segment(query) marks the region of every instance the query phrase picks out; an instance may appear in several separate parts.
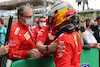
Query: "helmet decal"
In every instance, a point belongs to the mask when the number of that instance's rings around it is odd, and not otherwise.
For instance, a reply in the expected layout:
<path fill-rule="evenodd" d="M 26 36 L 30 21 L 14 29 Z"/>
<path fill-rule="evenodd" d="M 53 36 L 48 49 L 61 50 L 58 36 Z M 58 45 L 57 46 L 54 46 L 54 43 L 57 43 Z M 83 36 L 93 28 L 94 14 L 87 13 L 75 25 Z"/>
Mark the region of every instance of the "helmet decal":
<path fill-rule="evenodd" d="M 69 4 L 67 3 L 63 2 L 58 5 L 52 8 L 52 12 L 53 12 L 58 9 L 59 10 L 66 8 L 66 6 Z"/>
<path fill-rule="evenodd" d="M 69 11 L 72 11 L 73 9 L 72 5 L 71 7 L 70 5 L 68 8 Z"/>
<path fill-rule="evenodd" d="M 70 24 L 70 23 L 72 24 L 72 20 L 71 21 L 67 21 L 69 18 L 73 17 L 76 14 L 76 10 L 74 9 L 72 5 L 64 1 L 64 2 L 61 2 L 55 5 L 51 9 L 51 10 L 49 10 L 47 14 L 48 14 L 48 16 L 50 16 L 54 18 L 52 19 L 53 21 L 52 21 L 51 27 L 53 31 L 53 29 L 57 29 L 60 28 L 62 26 L 66 25 L 66 24 Z M 48 19 L 48 20 L 50 20 Z M 74 20 L 73 20 L 74 21 Z M 67 22 L 66 21 L 67 21 Z"/>

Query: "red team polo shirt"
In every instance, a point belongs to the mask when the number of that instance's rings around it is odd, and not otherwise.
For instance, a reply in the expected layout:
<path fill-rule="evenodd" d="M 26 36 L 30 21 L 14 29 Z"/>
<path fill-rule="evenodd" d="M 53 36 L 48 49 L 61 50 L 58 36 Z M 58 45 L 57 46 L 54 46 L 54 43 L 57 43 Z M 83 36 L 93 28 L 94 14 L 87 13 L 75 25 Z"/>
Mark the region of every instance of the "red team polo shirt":
<path fill-rule="evenodd" d="M 8 44 L 10 47 L 9 46 L 9 51 L 8 55 L 10 59 L 14 61 L 22 59 L 24 59 L 28 58 L 27 54 L 27 50 L 28 51 L 32 49 L 35 48 L 35 44 L 34 39 L 35 41 L 35 34 L 33 30 L 32 33 L 30 32 L 29 31 L 29 27 L 26 27 L 22 25 L 21 24 L 16 22 L 16 23 L 13 24 L 10 31 L 10 36 L 9 37 Z M 30 36 L 29 32 L 30 33 L 31 33 L 31 36 Z M 34 38 L 31 38 L 32 37 Z"/>

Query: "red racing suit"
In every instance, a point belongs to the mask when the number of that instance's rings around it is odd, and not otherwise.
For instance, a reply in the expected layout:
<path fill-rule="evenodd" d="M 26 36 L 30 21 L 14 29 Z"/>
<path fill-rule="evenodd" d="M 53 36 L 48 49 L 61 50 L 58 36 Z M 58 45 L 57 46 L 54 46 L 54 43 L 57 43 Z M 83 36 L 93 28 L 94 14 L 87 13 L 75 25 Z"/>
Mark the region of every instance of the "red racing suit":
<path fill-rule="evenodd" d="M 29 31 L 30 30 L 28 26 L 26 26 L 28 27 L 24 26 L 18 22 L 17 24 L 17 22 L 15 23 L 11 26 L 10 34 L 8 42 L 9 47 L 9 51 L 7 55 L 7 57 L 8 57 L 13 61 L 24 59 L 28 58 L 27 54 L 27 50 L 28 51 L 32 49 L 35 48 L 35 40 L 34 42 L 35 38 L 35 34 L 33 30 L 33 32 Z"/>
<path fill-rule="evenodd" d="M 56 67 L 80 67 L 81 52 L 82 50 L 82 43 L 80 38 L 77 32 L 75 32 L 68 34 L 69 33 L 64 33 L 60 34 L 60 35 L 57 39 L 56 41 L 58 45 L 58 48 L 55 54 L 57 54 L 54 56 L 56 56 L 54 60 L 55 60 Z"/>
<path fill-rule="evenodd" d="M 74 32 L 70 34 L 66 33 L 62 34 L 58 37 L 56 41 L 58 45 L 58 48 L 56 52 L 52 54 L 55 55 L 55 60 L 54 58 L 56 66 L 57 67 L 80 67 L 80 62 L 82 47 L 82 43 L 80 38 L 77 32 Z M 36 39 L 36 43 L 38 41 L 42 41 L 43 43 L 48 45 L 53 41 L 54 37 L 54 36 L 50 34 L 50 32 L 49 27 L 44 27 L 46 28 L 43 28 L 40 30 L 38 35 Z"/>

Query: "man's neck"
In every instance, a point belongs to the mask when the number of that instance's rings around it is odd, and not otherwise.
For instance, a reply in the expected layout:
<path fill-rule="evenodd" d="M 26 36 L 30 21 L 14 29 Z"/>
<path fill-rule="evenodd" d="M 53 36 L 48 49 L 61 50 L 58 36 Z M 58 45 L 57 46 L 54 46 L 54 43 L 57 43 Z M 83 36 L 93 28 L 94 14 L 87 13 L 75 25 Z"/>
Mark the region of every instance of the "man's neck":
<path fill-rule="evenodd" d="M 27 27 L 27 26 L 20 22 L 23 22 L 19 20 L 18 19 L 18 23 L 25 27 Z"/>

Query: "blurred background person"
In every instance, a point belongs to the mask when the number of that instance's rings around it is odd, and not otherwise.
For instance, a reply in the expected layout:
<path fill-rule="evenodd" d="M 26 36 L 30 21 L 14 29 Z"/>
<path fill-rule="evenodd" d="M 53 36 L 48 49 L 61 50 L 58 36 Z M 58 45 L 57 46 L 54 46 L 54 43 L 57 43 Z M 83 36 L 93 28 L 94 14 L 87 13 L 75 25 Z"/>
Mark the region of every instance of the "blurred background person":
<path fill-rule="evenodd" d="M 97 19 L 97 22 L 100 30 L 100 16 L 99 16 L 95 19 Z"/>
<path fill-rule="evenodd" d="M 91 48 L 96 48 L 100 49 L 99 45 L 95 44 L 91 44 L 86 41 L 86 38 L 84 34 L 83 33 L 86 29 L 86 22 L 81 19 L 80 19 L 78 23 L 77 22 L 78 26 L 78 29 L 77 30 L 79 34 L 82 41 L 83 50 L 84 49 L 88 49 L 89 50 Z"/>
<path fill-rule="evenodd" d="M 4 26 L 4 21 L 0 16 L 0 46 L 3 45 L 4 45 L 6 35 L 6 31 L 7 31 L 5 27 Z M 7 59 L 6 57 L 4 61 L 5 63 L 4 67 L 6 67 Z M 2 55 L 1 57 L 0 55 L 0 63 L 1 61 Z"/>
<path fill-rule="evenodd" d="M 0 20 L 0 46 L 4 44 L 5 40 L 6 32 L 6 28 L 4 26 L 4 21 L 1 17 Z"/>
<path fill-rule="evenodd" d="M 94 23 L 95 28 L 94 32 L 98 30 L 99 29 L 98 26 L 99 28 L 97 20 L 95 18 Z"/>
<path fill-rule="evenodd" d="M 97 28 L 97 24 L 96 27 L 97 30 L 95 31 L 93 35 L 94 35 L 98 43 L 100 43 L 100 16 L 97 17 L 98 29 Z"/>
<path fill-rule="evenodd" d="M 84 21 L 86 21 L 86 30 L 83 32 L 86 38 L 87 43 L 91 44 L 92 45 L 97 45 L 94 47 L 97 47 L 100 51 L 100 43 L 97 43 L 97 41 L 93 34 L 95 33 L 93 31 L 91 31 L 95 28 L 93 24 L 94 24 L 94 19 L 92 18 L 88 18 Z M 93 29 L 91 29 L 91 28 L 92 28 Z"/>
<path fill-rule="evenodd" d="M 98 31 L 98 25 L 97 20 L 92 19 L 94 20 L 93 24 L 92 22 L 90 28 L 93 32 L 94 33 L 97 29 Z"/>
<path fill-rule="evenodd" d="M 100 44 L 100 16 L 99 16 L 95 19 L 97 19 L 98 26 L 98 30 L 93 33 L 95 34 L 93 34 L 99 44 Z M 100 63 L 100 49 L 99 51 L 99 65 Z M 98 66 L 100 67 L 100 65 Z"/>
<path fill-rule="evenodd" d="M 96 31 L 95 31 L 93 35 L 94 35 L 98 43 L 100 43 L 100 29 Z"/>
<path fill-rule="evenodd" d="M 93 28 L 94 30 L 94 19 L 92 18 L 87 18 L 86 21 L 86 30 L 83 32 L 86 37 L 86 41 L 89 43 L 97 43 L 97 41 L 93 35 L 94 32 L 92 30 Z M 91 29 L 91 28 L 92 28 L 92 29 Z"/>
<path fill-rule="evenodd" d="M 39 30 L 44 27 L 46 27 L 46 18 L 43 16 L 39 17 L 39 20 L 35 21 L 37 22 L 37 26 L 36 27 L 32 29 L 33 32 L 34 30 L 37 36 Z"/>

